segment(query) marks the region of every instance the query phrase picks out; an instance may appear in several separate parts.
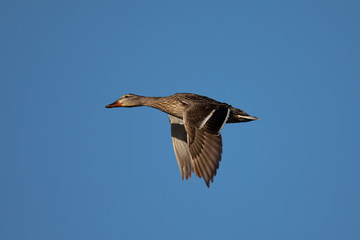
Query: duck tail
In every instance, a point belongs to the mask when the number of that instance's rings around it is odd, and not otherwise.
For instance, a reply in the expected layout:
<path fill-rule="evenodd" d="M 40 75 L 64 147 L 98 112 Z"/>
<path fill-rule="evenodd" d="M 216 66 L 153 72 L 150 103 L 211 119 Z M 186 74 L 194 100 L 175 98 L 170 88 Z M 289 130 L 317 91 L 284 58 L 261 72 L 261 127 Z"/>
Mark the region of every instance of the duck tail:
<path fill-rule="evenodd" d="M 231 107 L 231 113 L 229 118 L 227 122 L 230 123 L 243 122 L 247 122 L 255 120 L 259 120 L 260 119 L 256 117 L 248 114 L 242 110 L 240 109 Z"/>

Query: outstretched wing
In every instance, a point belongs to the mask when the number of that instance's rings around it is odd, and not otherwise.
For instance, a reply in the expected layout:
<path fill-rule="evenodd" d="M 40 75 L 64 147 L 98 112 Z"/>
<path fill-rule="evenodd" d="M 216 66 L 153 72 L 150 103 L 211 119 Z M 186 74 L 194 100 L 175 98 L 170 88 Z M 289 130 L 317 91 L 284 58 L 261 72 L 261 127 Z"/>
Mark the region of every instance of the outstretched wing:
<path fill-rule="evenodd" d="M 197 176 L 204 178 L 207 185 L 209 188 L 210 182 L 212 182 L 221 161 L 222 145 L 222 140 L 220 132 L 222 128 L 225 124 L 229 116 L 230 110 L 227 106 L 206 104 L 195 102 L 190 104 L 185 108 L 184 117 L 184 124 L 187 135 L 187 141 L 192 161 L 193 170 Z"/>
<path fill-rule="evenodd" d="M 189 148 L 187 141 L 187 134 L 185 130 L 183 120 L 179 118 L 169 115 L 169 118 L 171 126 L 171 136 L 175 153 L 182 179 L 186 178 L 187 179 L 191 177 L 192 165 Z"/>

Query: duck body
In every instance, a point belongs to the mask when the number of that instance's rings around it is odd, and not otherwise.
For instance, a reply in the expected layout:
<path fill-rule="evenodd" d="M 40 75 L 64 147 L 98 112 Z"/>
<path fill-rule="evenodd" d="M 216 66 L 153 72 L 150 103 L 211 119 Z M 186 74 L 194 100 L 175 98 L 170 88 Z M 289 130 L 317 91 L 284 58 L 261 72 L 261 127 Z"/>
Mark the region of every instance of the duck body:
<path fill-rule="evenodd" d="M 248 122 L 249 121 L 258 120 L 258 118 L 251 116 L 242 110 L 231 106 L 231 105 L 217 101 L 208 97 L 191 93 L 178 93 L 165 97 L 146 97 L 133 94 L 125 94 L 113 103 L 106 106 L 107 108 L 118 107 L 129 107 L 146 106 L 158 109 L 168 114 L 171 126 L 171 132 L 174 150 L 182 178 L 188 179 L 191 175 L 192 171 L 198 176 L 203 178 L 209 188 L 210 181 L 212 182 L 221 161 L 222 145 L 221 130 L 226 123 Z"/>

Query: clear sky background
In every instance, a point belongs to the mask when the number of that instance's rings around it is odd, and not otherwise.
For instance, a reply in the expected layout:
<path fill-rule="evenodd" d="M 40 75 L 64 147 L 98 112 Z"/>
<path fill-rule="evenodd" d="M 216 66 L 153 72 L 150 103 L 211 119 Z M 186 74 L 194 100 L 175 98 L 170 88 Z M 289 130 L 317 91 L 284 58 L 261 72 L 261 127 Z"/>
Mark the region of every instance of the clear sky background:
<path fill-rule="evenodd" d="M 360 67 L 360 1 L 65 1 L 4 1 L 0 2 L 0 89 L 1 121 L 0 147 L 0 239 L 8 240 L 137 239 L 293 239 L 339 239 L 360 240 L 360 143 L 359 139 Z M 182 181 L 173 151 L 167 114 L 150 108 L 108 109 L 103 108 L 127 92 L 150 96 L 166 96 L 177 92 L 194 92 L 231 104 L 262 119 L 251 123 L 226 125 L 222 131 L 224 147 L 220 168 L 209 190 L 203 180 L 194 176 L 188 181 Z"/>

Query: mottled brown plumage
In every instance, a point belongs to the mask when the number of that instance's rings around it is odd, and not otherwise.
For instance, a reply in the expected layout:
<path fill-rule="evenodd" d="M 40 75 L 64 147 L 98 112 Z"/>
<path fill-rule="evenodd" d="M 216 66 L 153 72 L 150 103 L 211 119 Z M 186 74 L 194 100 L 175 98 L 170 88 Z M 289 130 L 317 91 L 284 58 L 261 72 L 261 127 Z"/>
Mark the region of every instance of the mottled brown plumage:
<path fill-rule="evenodd" d="M 190 93 L 178 93 L 165 97 L 146 97 L 133 94 L 126 94 L 113 103 L 106 106 L 107 108 L 116 107 L 127 107 L 146 106 L 158 109 L 168 114 L 171 126 L 171 133 L 174 150 L 179 167 L 182 179 L 187 179 L 191 177 L 191 172 L 195 172 L 198 177 L 202 177 L 205 181 L 208 187 L 215 176 L 221 160 L 222 146 L 222 138 L 220 133 L 223 126 L 227 123 L 246 122 L 259 119 L 248 114 L 240 109 L 234 108 L 231 105 L 217 101 L 208 97 Z"/>

